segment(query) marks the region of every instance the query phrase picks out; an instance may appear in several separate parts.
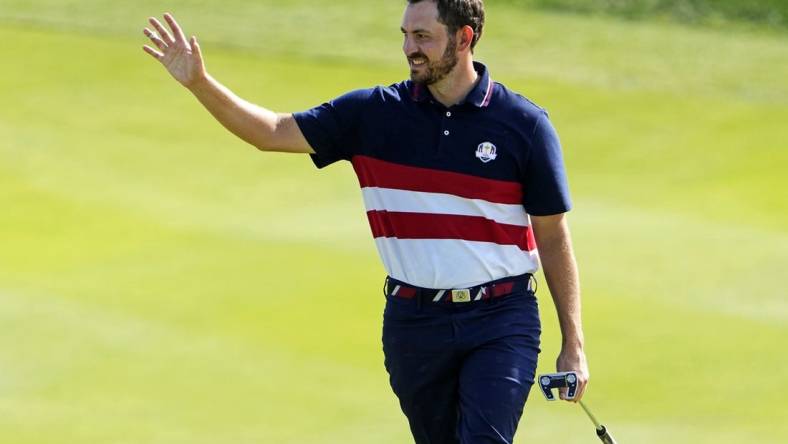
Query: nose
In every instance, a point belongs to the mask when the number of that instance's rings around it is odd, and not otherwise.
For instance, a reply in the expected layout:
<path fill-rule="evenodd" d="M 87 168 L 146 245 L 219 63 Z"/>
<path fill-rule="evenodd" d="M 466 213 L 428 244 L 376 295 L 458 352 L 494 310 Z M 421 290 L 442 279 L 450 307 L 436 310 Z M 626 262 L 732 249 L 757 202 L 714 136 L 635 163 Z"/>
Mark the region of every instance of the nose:
<path fill-rule="evenodd" d="M 413 39 L 412 39 L 407 35 L 404 36 L 403 47 L 403 51 L 406 56 L 410 56 L 418 51 L 417 46 L 413 43 Z"/>

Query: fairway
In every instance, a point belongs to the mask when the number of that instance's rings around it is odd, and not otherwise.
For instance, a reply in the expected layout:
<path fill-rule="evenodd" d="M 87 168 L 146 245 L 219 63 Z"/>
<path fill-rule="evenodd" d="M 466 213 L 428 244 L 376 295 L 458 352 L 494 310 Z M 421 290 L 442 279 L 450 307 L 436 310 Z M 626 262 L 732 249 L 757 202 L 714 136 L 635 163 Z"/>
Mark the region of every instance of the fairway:
<path fill-rule="evenodd" d="M 374 249 L 355 176 L 347 163 L 317 171 L 306 156 L 260 153 L 227 133 L 141 49 L 146 16 L 164 12 L 159 2 L 1 2 L 0 15 L 0 277 L 0 442 L 17 444 L 72 443 L 231 443 L 398 444 L 413 441 L 387 381 L 380 342 L 383 270 Z M 621 443 L 788 443 L 784 395 L 788 392 L 788 357 L 781 351 L 788 338 L 788 293 L 780 278 L 788 265 L 788 141 L 788 34 L 712 29 L 539 12 L 492 4 L 478 54 L 495 78 L 547 108 L 562 138 L 575 207 L 570 218 L 582 279 L 587 352 L 592 376 L 586 401 Z M 315 1 L 176 1 L 168 6 L 189 32 L 199 36 L 210 72 L 244 98 L 279 111 L 299 111 L 355 88 L 400 81 L 407 73 L 398 30 L 402 3 L 349 0 L 314 7 Z M 577 405 L 547 402 L 533 389 L 515 443 L 594 443 L 593 428 Z M 552 303 L 541 276 L 539 300 L 543 323 L 540 372 L 551 372 L 561 342 Z"/>

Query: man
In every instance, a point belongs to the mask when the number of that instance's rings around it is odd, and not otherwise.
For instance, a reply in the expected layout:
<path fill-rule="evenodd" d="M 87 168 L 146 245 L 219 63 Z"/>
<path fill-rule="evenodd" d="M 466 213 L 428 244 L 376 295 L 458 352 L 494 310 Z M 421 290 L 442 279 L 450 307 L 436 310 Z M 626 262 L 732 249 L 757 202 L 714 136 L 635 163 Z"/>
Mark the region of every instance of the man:
<path fill-rule="evenodd" d="M 410 68 L 410 80 L 386 87 L 357 90 L 303 113 L 278 114 L 240 99 L 207 73 L 196 37 L 187 39 L 171 15 L 165 14 L 171 33 L 154 18 L 145 33 L 156 47 L 144 47 L 230 131 L 261 150 L 310 154 L 318 169 L 340 160 L 351 161 L 359 179 L 373 235 L 388 275 L 383 288 L 387 299 L 384 316 L 383 337 L 386 370 L 417 443 L 511 443 L 533 381 L 539 349 L 540 322 L 531 278 L 541 260 L 549 289 L 555 303 L 563 337 L 556 370 L 579 372 L 577 401 L 582 397 L 588 378 L 581 323 L 578 275 L 565 216 L 570 204 L 559 142 L 544 110 L 492 80 L 486 66 L 473 61 L 473 50 L 483 32 L 484 16 L 482 0 L 409 0 L 402 21 L 403 49 Z"/>

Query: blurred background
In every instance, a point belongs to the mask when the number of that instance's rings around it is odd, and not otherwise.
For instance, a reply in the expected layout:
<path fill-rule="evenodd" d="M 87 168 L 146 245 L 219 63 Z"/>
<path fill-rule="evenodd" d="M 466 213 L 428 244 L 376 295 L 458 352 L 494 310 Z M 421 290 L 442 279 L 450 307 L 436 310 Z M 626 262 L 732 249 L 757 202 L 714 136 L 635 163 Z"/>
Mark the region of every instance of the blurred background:
<path fill-rule="evenodd" d="M 352 168 L 345 163 L 318 172 L 304 155 L 262 154 L 227 133 L 142 48 L 147 17 L 171 11 L 189 34 L 199 36 L 210 72 L 244 98 L 279 111 L 301 111 L 352 89 L 396 82 L 408 76 L 398 29 L 405 1 L 143 0 L 0 0 L 0 443 L 404 443 L 412 441 L 383 369 L 380 338 L 383 271 L 374 249 Z M 605 0 L 489 0 L 486 32 L 476 51 L 495 78 L 547 108 L 562 138 L 575 205 L 570 217 L 584 287 L 584 318 L 592 380 L 585 400 L 622 443 L 788 443 L 785 396 L 788 392 L 788 299 L 784 279 L 788 261 L 788 4 L 781 0 Z M 547 402 L 532 390 L 516 443 L 596 443 L 592 426 L 577 405 Z M 560 341 L 552 303 L 543 284 L 539 296 L 544 327 L 540 372 L 552 372 Z"/>

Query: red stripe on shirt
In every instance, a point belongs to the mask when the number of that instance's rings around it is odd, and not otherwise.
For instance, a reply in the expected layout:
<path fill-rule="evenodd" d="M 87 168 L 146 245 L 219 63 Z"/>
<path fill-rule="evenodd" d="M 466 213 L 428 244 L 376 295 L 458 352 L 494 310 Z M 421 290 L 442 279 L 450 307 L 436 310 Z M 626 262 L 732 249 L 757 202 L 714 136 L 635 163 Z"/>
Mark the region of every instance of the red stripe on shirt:
<path fill-rule="evenodd" d="M 530 226 L 526 227 L 515 225 L 503 224 L 481 217 L 475 216 L 440 214 L 399 212 L 393 212 L 373 210 L 366 212 L 374 238 L 382 237 L 404 239 L 453 239 L 496 243 L 502 245 L 515 245 L 525 251 L 531 251 L 536 249 L 533 233 Z"/>
<path fill-rule="evenodd" d="M 521 184 L 517 182 L 483 178 L 471 175 L 419 167 L 406 166 L 361 155 L 352 157 L 352 162 L 360 183 L 361 187 L 377 187 L 424 192 L 443 193 L 471 199 L 479 199 L 494 203 L 509 204 L 522 204 L 523 193 Z"/>

